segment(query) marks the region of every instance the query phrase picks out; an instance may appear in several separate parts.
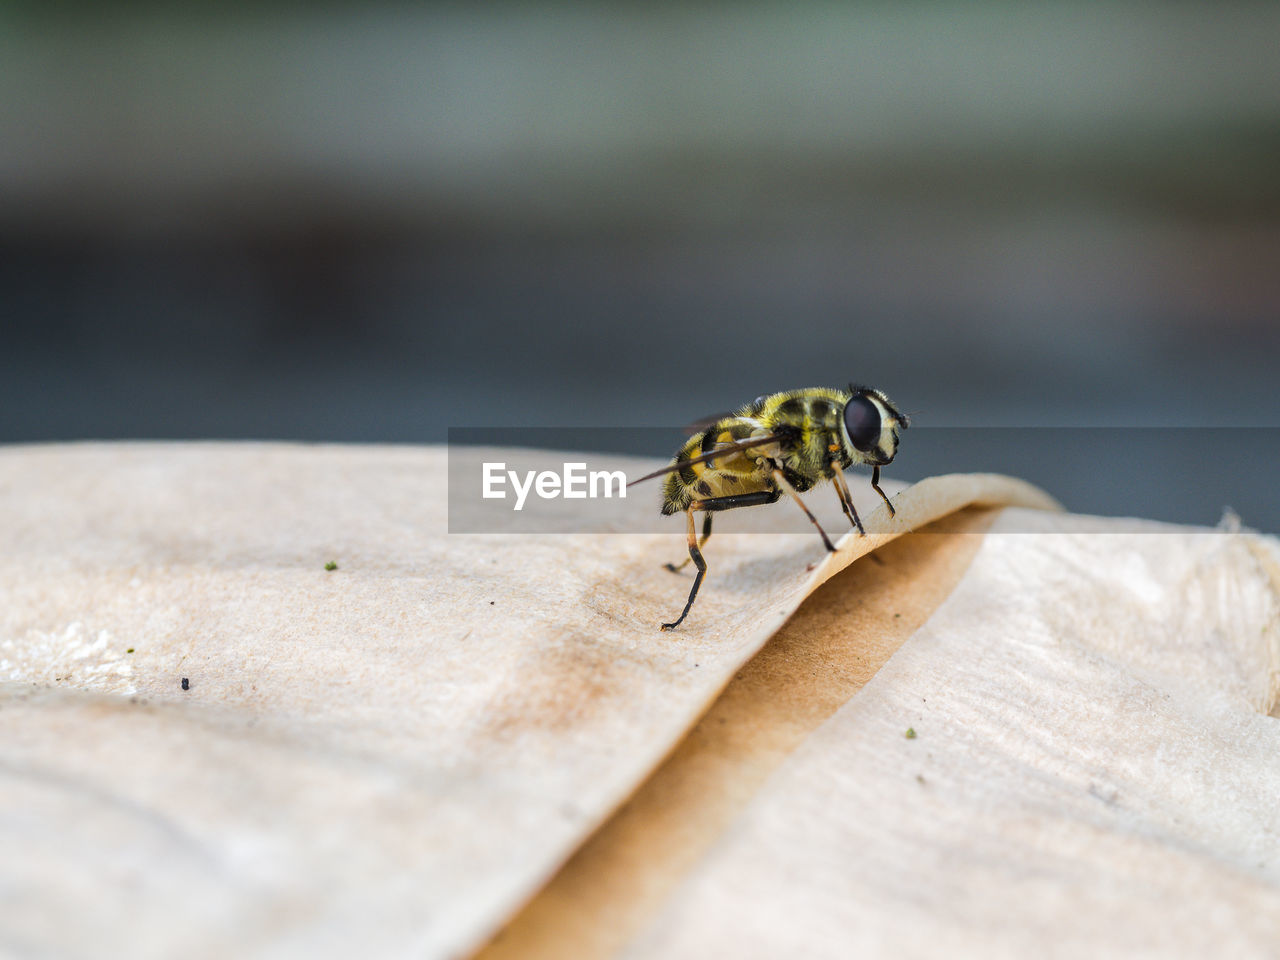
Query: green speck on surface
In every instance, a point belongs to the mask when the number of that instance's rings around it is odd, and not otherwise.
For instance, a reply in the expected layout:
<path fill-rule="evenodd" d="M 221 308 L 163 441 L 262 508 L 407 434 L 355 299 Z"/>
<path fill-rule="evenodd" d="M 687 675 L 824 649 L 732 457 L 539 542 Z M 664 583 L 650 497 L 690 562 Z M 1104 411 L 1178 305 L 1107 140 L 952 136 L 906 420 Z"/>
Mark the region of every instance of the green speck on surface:
<path fill-rule="evenodd" d="M 338 569 L 338 565 L 334 561 L 330 561 L 325 564 L 324 570 L 329 571 L 333 571 Z"/>
<path fill-rule="evenodd" d="M 905 731 L 905 737 L 908 739 L 915 739 L 917 735 L 915 729 L 910 727 Z"/>
<path fill-rule="evenodd" d="M 131 648 L 127 648 L 126 653 L 130 654 L 134 653 L 134 648 L 130 647 Z"/>

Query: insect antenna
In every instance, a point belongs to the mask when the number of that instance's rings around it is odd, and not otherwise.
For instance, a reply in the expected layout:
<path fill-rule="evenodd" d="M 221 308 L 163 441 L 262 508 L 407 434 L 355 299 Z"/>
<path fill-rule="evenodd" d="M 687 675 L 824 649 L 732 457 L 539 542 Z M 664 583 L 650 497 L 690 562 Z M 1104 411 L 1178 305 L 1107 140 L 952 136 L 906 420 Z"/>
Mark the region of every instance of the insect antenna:
<path fill-rule="evenodd" d="M 755 437 L 745 440 L 723 445 L 711 452 L 686 460 L 674 463 L 628 483 L 628 487 L 638 483 L 680 470 L 688 466 L 721 458 L 739 452 L 783 440 L 784 436 L 780 434 L 772 434 L 764 437 Z"/>

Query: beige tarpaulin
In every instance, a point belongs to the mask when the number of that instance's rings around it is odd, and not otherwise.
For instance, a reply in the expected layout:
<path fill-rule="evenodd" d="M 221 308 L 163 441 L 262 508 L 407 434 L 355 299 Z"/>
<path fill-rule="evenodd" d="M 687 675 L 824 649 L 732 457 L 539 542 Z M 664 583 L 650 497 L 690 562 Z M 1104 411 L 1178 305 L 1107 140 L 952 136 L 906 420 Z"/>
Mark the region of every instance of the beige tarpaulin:
<path fill-rule="evenodd" d="M 1114 533 L 1113 524 L 1051 515 L 1033 518 L 1004 513 L 951 596 L 881 671 L 794 752 L 639 933 L 627 957 L 822 957 L 1043 956 L 1274 957 L 1280 947 L 1280 720 L 1266 716 L 1280 685 L 1280 615 L 1272 581 L 1277 557 L 1257 542 L 1207 533 Z"/>
<path fill-rule="evenodd" d="M 458 956 L 484 943 L 614 813 L 621 809 L 490 949 L 577 927 L 599 951 L 706 952 L 711 932 L 749 912 L 786 941 L 788 923 L 810 925 L 815 948 L 841 949 L 843 928 L 864 920 L 847 906 L 870 886 L 898 906 L 940 909 L 897 855 L 933 856 L 962 877 L 965 847 L 890 844 L 915 811 L 898 791 L 869 796 L 857 765 L 909 769 L 908 787 L 958 790 L 949 809 L 982 817 L 1008 802 L 1027 837 L 1038 834 L 1007 778 L 972 798 L 955 763 L 930 769 L 905 749 L 990 761 L 988 739 L 1010 748 L 1008 764 L 1044 786 L 1033 798 L 1045 822 L 1074 824 L 1072 808 L 1025 756 L 947 709 L 905 704 L 933 672 L 893 673 L 908 653 L 944 671 L 963 650 L 926 633 L 984 571 L 967 559 L 1002 552 L 980 536 L 915 535 L 837 577 L 753 660 L 809 592 L 867 551 L 975 502 L 1053 508 L 1040 492 L 1004 477 L 935 478 L 898 493 L 899 519 L 890 523 L 871 491 L 855 490 L 872 536 L 847 538 L 829 559 L 809 531 L 770 536 L 716 534 L 710 577 L 686 630 L 663 634 L 655 626 L 678 610 L 688 583 L 660 569 L 682 552 L 682 535 L 447 535 L 444 451 L 436 449 L 212 445 L 91 446 L 12 449 L 0 454 L 0 946 L 17 953 L 94 956 L 126 949 L 136 956 L 363 955 Z M 1018 557 L 979 611 L 991 641 L 965 626 L 974 696 L 1026 710 L 1040 702 L 1001 671 L 1010 636 L 1048 616 L 1047 651 L 1076 650 L 1156 689 L 1182 661 L 1212 670 L 1167 712 L 1230 696 L 1248 704 L 1202 722 L 1255 721 L 1212 734 L 1251 756 L 1203 753 L 1187 763 L 1225 762 L 1232 799 L 1253 813 L 1230 819 L 1221 799 L 1197 800 L 1173 764 L 1188 729 L 1159 727 L 1162 775 L 1114 834 L 1173 846 L 1200 841 L 1238 868 L 1239 887 L 1258 904 L 1274 889 L 1276 837 L 1259 806 L 1274 749 L 1275 617 L 1271 540 L 1202 533 L 1227 553 L 1198 554 L 1177 535 L 1127 534 L 1168 561 L 1167 577 L 1090 533 L 1057 566 L 1036 560 L 1035 545 L 1062 535 L 1017 533 Z M 792 711 L 733 712 L 753 671 L 767 677 L 770 651 L 802 648 L 810 681 L 790 684 Z M 1102 640 L 1116 581 L 1153 609 L 1177 592 L 1196 614 Z M 1068 702 L 1043 722 L 1042 739 L 1102 759 L 1121 747 L 1069 722 L 1099 714 Z M 1206 832 L 1150 833 L 1149 810 L 1174 783 Z M 691 754 L 717 806 L 645 801 L 650 788 L 696 782 L 671 766 Z M 744 743 L 736 770 L 696 750 L 699 732 L 718 711 Z M 612 884 L 587 912 L 553 905 L 575 881 L 588 887 L 593 850 L 601 877 L 653 878 Z M 784 878 L 793 898 L 820 882 L 827 896 L 790 919 L 758 906 Z M 871 871 L 840 868 L 859 828 L 880 823 L 882 848 L 857 847 Z M 1129 755 L 1092 777 L 1104 797 L 1130 789 Z M 653 857 L 633 855 L 644 803 L 677 821 L 650 824 Z M 813 827 L 779 848 L 770 820 L 802 812 Z M 1028 859 L 1026 870 L 1077 869 L 1096 853 L 1064 833 L 1079 862 Z M 953 941 L 967 929 L 942 922 L 912 932 L 927 949 Z M 1086 591 L 1028 610 L 1045 577 Z M 1101 668 L 1068 690 L 1096 699 L 1115 677 Z M 1129 651 L 1123 640 L 1172 642 L 1182 660 Z M 971 510 L 952 518 L 953 529 L 979 530 L 997 514 Z M 861 652 L 866 662 L 834 685 L 820 677 Z M 881 718 L 833 735 L 830 730 L 884 702 Z M 1091 549 L 1105 552 L 1112 579 L 1090 578 Z M 695 839 L 685 860 L 669 855 L 681 830 Z M 730 687 L 688 740 L 684 735 L 730 680 Z M 1045 906 L 1029 918 L 1049 929 L 1058 917 Z M 921 625 L 879 675 L 874 668 Z M 992 859 L 975 831 L 973 857 Z M 879 605 L 858 611 L 863 586 Z M 1055 887 L 1035 902 L 1060 903 Z"/>

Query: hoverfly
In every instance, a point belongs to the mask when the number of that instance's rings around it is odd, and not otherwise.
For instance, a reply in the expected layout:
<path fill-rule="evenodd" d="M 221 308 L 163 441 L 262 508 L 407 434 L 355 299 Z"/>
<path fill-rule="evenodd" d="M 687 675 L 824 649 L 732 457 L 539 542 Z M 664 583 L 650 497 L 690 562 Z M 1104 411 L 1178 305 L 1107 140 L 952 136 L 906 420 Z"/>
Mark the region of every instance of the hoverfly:
<path fill-rule="evenodd" d="M 895 509 L 879 484 L 880 468 L 895 459 L 901 430 L 909 427 L 909 418 L 898 410 L 884 393 L 869 387 L 850 384 L 848 389 L 808 388 L 763 395 L 734 414 L 720 417 L 688 440 L 677 453 L 670 465 L 631 483 L 666 475 L 663 492 L 662 514 L 686 513 L 689 557 L 679 564 L 665 565 L 675 573 L 692 561 L 698 571 L 683 610 L 677 619 L 660 627 L 672 631 L 687 618 L 708 568 L 700 550 L 710 537 L 714 512 L 776 502 L 784 493 L 794 499 L 816 529 L 829 552 L 837 550 L 799 495 L 821 482 L 832 480 L 844 513 L 861 535 L 866 535 L 842 472 L 854 464 L 872 465 L 871 484 L 894 516 Z M 700 539 L 696 534 L 694 511 L 705 512 Z"/>

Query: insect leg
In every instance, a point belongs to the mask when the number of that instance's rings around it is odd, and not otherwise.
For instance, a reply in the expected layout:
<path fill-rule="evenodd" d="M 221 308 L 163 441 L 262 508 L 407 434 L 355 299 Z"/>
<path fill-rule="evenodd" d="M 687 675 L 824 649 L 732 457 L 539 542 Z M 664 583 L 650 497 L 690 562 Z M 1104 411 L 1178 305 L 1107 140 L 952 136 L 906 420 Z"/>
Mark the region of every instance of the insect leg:
<path fill-rule="evenodd" d="M 829 553 L 837 551 L 820 525 L 817 519 L 802 501 L 799 495 L 787 480 L 780 469 L 775 464 L 771 469 L 771 473 L 776 484 L 791 496 L 801 508 L 819 533 Z"/>
<path fill-rule="evenodd" d="M 843 510 L 852 523 L 862 536 L 865 536 L 865 531 L 852 501 L 852 497 L 842 474 L 838 461 L 832 461 L 831 465 L 833 472 L 833 482 Z"/>
<path fill-rule="evenodd" d="M 883 490 L 879 485 L 880 475 L 880 466 L 873 467 L 871 485 L 882 498 L 888 508 L 891 517 L 896 516 L 896 511 L 890 500 Z"/>
<path fill-rule="evenodd" d="M 709 511 L 704 518 L 701 536 L 697 542 L 698 549 L 701 549 L 706 543 L 711 535 L 713 516 Z M 678 572 L 686 566 L 692 558 L 692 555 L 678 564 L 666 563 L 665 568 L 673 573 Z"/>
<path fill-rule="evenodd" d="M 707 568 L 699 548 L 710 535 L 711 521 L 710 513 L 742 507 L 769 504 L 777 501 L 782 493 L 777 489 L 695 500 L 687 512 L 689 525 L 687 538 L 691 558 L 699 570 L 684 609 L 676 622 L 661 625 L 663 630 L 671 630 L 680 624 L 688 614 Z M 703 528 L 704 537 L 699 542 L 694 536 L 693 509 L 708 512 Z M 679 566 L 668 564 L 667 569 L 677 570 L 685 564 Z"/>
<path fill-rule="evenodd" d="M 686 510 L 688 524 L 687 531 L 687 542 L 690 555 L 698 571 L 685 606 L 679 617 L 674 622 L 661 624 L 662 631 L 674 630 L 685 619 L 696 597 L 699 588 L 707 570 L 707 566 L 698 547 L 692 508 Z"/>
<path fill-rule="evenodd" d="M 759 491 L 743 494 L 729 495 L 712 498 L 706 498 L 696 501 L 696 508 L 702 510 L 710 512 L 716 512 L 743 507 L 774 503 L 780 498 L 781 492 L 776 489 L 764 491 Z"/>

